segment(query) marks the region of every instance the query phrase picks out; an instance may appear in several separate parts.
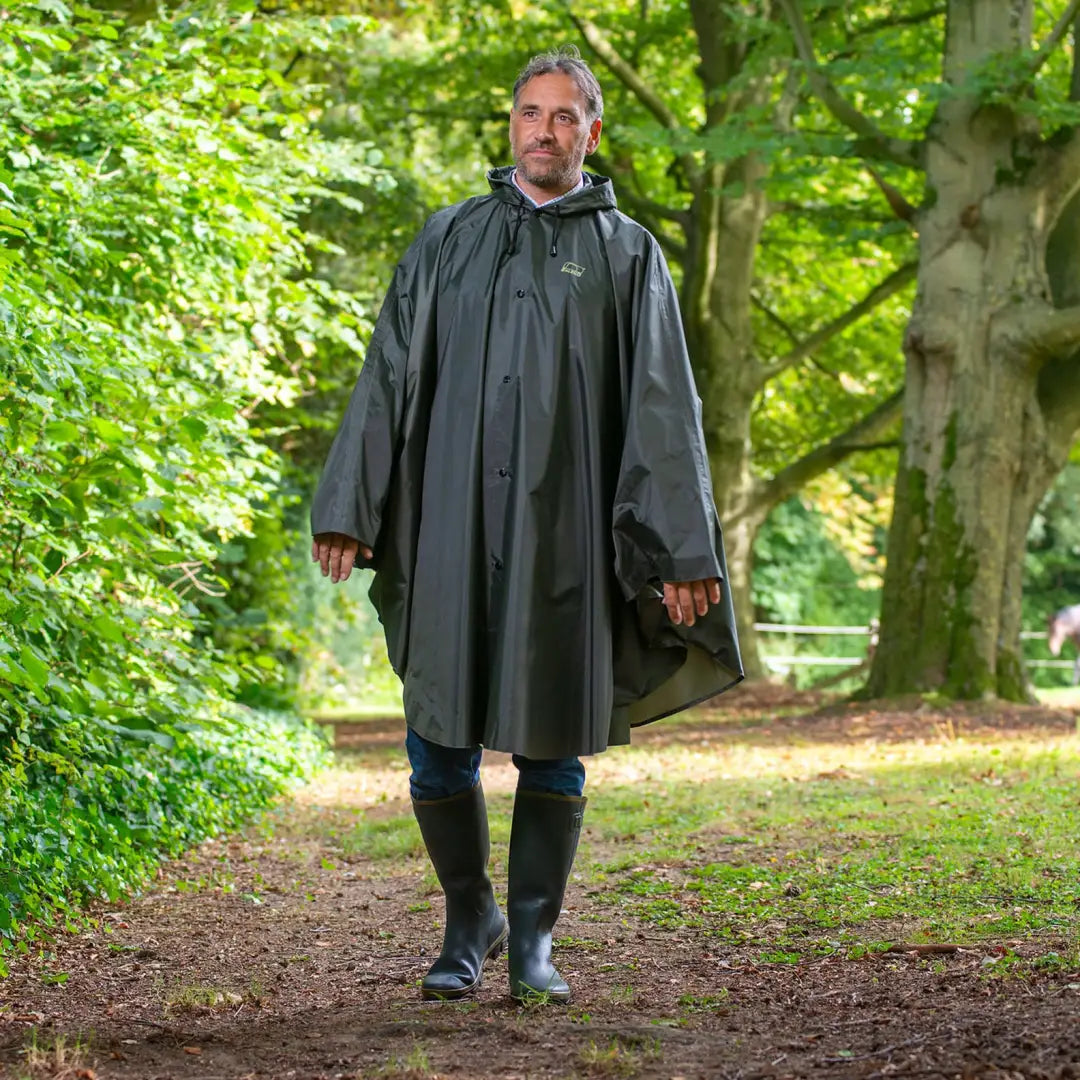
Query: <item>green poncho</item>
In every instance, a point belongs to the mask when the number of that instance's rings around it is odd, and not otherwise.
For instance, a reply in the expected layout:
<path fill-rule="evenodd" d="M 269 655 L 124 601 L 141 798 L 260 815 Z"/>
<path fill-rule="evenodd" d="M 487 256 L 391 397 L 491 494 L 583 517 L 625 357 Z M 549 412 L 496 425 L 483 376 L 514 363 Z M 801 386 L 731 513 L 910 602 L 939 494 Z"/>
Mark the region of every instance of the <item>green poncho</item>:
<path fill-rule="evenodd" d="M 313 533 L 343 532 L 374 548 L 371 597 L 385 627 L 389 656 L 403 683 L 407 724 L 423 736 L 445 746 L 479 745 L 541 759 L 594 753 L 629 740 L 629 727 L 673 713 L 732 686 L 743 676 L 729 594 L 692 628 L 672 625 L 658 597 L 661 582 L 725 577 L 722 539 L 712 494 L 696 396 L 673 285 L 657 243 L 647 231 L 617 210 L 610 180 L 587 174 L 584 190 L 535 210 L 512 184 L 508 167 L 490 173 L 492 192 L 433 214 L 398 266 L 376 325 L 358 382 L 329 455 L 312 510 Z"/>

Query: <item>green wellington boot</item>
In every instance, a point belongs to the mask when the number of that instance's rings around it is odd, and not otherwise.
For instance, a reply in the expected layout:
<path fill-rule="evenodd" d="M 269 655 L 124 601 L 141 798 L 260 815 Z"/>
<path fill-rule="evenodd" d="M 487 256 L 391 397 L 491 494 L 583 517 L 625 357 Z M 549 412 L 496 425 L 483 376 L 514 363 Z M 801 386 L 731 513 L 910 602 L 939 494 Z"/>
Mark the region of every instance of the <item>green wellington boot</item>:
<path fill-rule="evenodd" d="M 548 1000 L 563 1003 L 570 1000 L 570 988 L 551 963 L 552 930 L 560 913 L 566 884 L 575 855 L 582 824 L 586 798 L 555 795 L 519 790 L 515 797 L 509 856 L 508 911 L 510 928 L 509 965 L 511 996 L 520 1001 Z"/>
<path fill-rule="evenodd" d="M 489 852 L 489 836 L 486 806 L 481 785 L 477 785 L 469 791 L 444 799 L 425 801 L 413 800 L 413 809 L 428 852 L 445 895 L 446 911 L 443 946 L 439 956 L 421 983 L 422 997 L 430 999 L 457 999 L 469 995 L 481 985 L 484 962 L 500 953 L 507 938 L 507 922 L 498 908 L 487 871 Z"/>

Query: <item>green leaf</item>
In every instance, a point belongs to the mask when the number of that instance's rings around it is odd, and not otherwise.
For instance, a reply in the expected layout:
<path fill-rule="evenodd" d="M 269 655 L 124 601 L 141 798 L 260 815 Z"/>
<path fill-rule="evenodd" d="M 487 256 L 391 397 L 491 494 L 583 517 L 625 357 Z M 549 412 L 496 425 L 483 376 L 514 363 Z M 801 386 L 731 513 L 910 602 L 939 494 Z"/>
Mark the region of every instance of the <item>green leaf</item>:
<path fill-rule="evenodd" d="M 124 644 L 126 639 L 122 627 L 107 616 L 101 615 L 92 620 L 91 625 L 94 631 L 105 640 L 118 644 Z"/>
<path fill-rule="evenodd" d="M 197 442 L 201 442 L 207 434 L 209 429 L 207 424 L 198 417 L 189 416 L 181 418 L 178 422 L 178 426 L 192 439 Z"/>
<path fill-rule="evenodd" d="M 95 416 L 91 420 L 91 425 L 97 434 L 107 443 L 116 444 L 124 441 L 126 437 L 124 430 L 113 422 L 104 418 Z"/>
<path fill-rule="evenodd" d="M 20 648 L 19 658 L 21 666 L 35 688 L 42 689 L 46 687 L 49 675 L 49 667 L 27 643 Z"/>
<path fill-rule="evenodd" d="M 51 442 L 62 445 L 77 442 L 81 439 L 82 433 L 76 425 L 68 421 L 60 420 L 54 420 L 45 424 L 45 437 Z"/>

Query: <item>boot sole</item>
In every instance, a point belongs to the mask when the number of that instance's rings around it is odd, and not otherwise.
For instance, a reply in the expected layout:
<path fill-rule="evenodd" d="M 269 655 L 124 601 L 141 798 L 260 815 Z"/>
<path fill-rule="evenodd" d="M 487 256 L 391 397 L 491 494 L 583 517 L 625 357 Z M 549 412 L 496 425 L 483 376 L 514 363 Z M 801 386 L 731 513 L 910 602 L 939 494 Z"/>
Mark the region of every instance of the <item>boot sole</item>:
<path fill-rule="evenodd" d="M 471 995 L 482 985 L 483 973 L 483 967 L 489 960 L 496 959 L 502 952 L 507 942 L 508 936 L 508 926 L 504 925 L 503 931 L 487 950 L 482 959 L 477 978 L 474 982 L 465 986 L 449 990 L 438 990 L 421 986 L 421 995 L 424 1000 L 439 1000 L 446 1001 L 457 1000 Z"/>

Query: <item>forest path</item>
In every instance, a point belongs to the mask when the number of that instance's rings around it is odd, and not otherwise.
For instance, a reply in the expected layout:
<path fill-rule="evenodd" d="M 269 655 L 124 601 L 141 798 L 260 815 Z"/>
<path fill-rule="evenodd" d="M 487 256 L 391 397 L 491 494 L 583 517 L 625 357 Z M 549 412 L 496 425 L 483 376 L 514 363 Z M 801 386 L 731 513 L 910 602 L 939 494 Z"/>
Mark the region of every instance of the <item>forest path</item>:
<path fill-rule="evenodd" d="M 519 1007 L 508 998 L 505 959 L 489 964 L 484 984 L 471 1002 L 421 1002 L 416 985 L 438 948 L 441 905 L 408 812 L 405 765 L 397 725 L 377 722 L 339 730 L 339 765 L 239 836 L 215 840 L 165 868 L 143 896 L 99 910 L 97 927 L 61 937 L 43 958 L 18 962 L 0 989 L 0 1076 L 38 1080 L 200 1080 L 509 1078 L 924 1077 L 1080 1077 L 1080 973 L 1065 964 L 1010 980 L 986 977 L 996 958 L 1076 954 L 1078 923 L 940 954 L 871 953 L 848 946 L 785 958 L 740 935 L 733 917 L 713 922 L 692 892 L 665 889 L 694 870 L 684 856 L 649 853 L 649 866 L 637 865 L 641 840 L 611 832 L 628 792 L 640 800 L 639 833 L 666 808 L 655 800 L 656 783 L 678 773 L 702 781 L 812 751 L 817 783 L 844 783 L 858 747 L 871 744 L 894 753 L 956 737 L 957 728 L 991 741 L 1022 737 L 1065 746 L 1075 739 L 1076 716 L 1066 711 L 1020 709 L 979 716 L 814 708 L 814 700 L 777 691 L 764 701 L 738 696 L 696 722 L 668 722 L 637 733 L 636 752 L 613 751 L 590 768 L 590 802 L 582 848 L 559 926 L 558 964 L 576 993 L 572 1005 Z M 492 809 L 495 887 L 504 895 L 506 835 L 514 773 L 506 758 L 492 754 L 483 774 Z M 699 866 L 745 858 L 746 836 L 698 829 Z M 905 941 L 911 926 L 895 917 L 858 927 L 866 942 Z M 769 908 L 757 929 L 767 939 L 781 934 L 784 909 Z M 781 838 L 773 832 L 751 856 L 766 865 Z"/>

